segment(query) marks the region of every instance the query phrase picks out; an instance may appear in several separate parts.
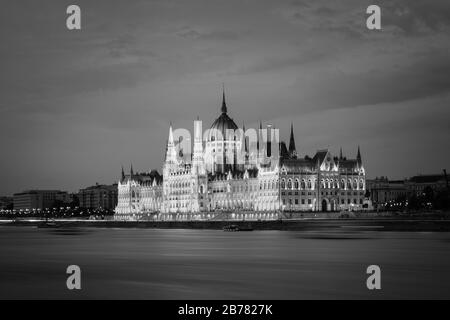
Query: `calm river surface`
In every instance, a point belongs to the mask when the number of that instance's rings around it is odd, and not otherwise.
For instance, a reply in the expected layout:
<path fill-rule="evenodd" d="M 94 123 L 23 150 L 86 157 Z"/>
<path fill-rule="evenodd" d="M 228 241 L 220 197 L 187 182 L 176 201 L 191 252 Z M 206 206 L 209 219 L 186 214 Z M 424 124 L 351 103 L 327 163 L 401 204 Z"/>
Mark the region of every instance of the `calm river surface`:
<path fill-rule="evenodd" d="M 216 230 L 75 228 L 71 229 L 41 229 L 34 227 L 0 226 L 0 298 L 68 298 L 209 299 L 238 299 L 367 298 L 371 299 L 388 298 L 450 298 L 450 233 L 391 232 L 361 231 L 312 231 L 308 232 L 282 231 L 226 232 Z M 73 264 L 80 266 L 82 273 L 82 291 L 69 291 L 66 287 L 66 267 Z M 378 291 L 369 291 L 366 286 L 366 267 L 373 264 L 380 265 L 382 274 L 381 281 L 382 289 Z"/>

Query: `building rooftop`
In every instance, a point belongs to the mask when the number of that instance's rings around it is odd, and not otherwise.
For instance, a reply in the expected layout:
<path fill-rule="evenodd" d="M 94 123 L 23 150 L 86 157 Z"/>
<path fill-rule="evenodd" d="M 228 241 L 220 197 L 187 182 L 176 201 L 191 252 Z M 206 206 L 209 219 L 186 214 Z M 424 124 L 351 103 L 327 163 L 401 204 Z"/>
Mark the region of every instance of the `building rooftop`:
<path fill-rule="evenodd" d="M 14 194 L 15 197 L 17 195 L 30 194 L 49 193 L 66 193 L 66 191 L 56 190 L 42 190 L 35 189 L 31 190 L 27 190 L 17 193 Z"/>
<path fill-rule="evenodd" d="M 428 175 L 420 175 L 414 176 L 409 179 L 410 182 L 419 183 L 432 183 L 440 181 L 445 181 L 445 176 L 442 174 L 430 174 Z"/>

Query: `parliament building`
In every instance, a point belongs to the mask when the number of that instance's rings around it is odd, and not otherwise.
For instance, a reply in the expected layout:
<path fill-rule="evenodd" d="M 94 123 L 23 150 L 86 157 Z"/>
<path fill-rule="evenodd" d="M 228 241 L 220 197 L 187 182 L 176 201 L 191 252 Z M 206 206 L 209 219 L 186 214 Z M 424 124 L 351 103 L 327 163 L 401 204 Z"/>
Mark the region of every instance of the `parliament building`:
<path fill-rule="evenodd" d="M 138 220 L 142 219 L 165 220 L 212 220 L 221 218 L 243 220 L 271 220 L 280 218 L 280 214 L 288 212 L 317 212 L 362 210 L 366 191 L 366 176 L 359 147 L 355 160 L 344 157 L 341 150 L 339 156 L 332 155 L 328 149 L 318 150 L 313 157 L 306 156 L 302 157 L 297 153 L 294 136 L 294 129 L 291 123 L 289 145 L 279 139 L 277 130 L 270 125 L 265 128 L 260 123 L 259 130 L 239 128 L 229 115 L 224 92 L 223 94 L 221 112 L 210 128 L 203 133 L 202 121 L 198 119 L 194 121 L 193 151 L 191 153 L 190 137 L 177 138 L 171 124 L 169 130 L 162 175 L 156 170 L 146 173 L 135 173 L 132 166 L 128 175 L 123 170 L 118 185 L 118 202 L 114 216 L 116 220 Z"/>

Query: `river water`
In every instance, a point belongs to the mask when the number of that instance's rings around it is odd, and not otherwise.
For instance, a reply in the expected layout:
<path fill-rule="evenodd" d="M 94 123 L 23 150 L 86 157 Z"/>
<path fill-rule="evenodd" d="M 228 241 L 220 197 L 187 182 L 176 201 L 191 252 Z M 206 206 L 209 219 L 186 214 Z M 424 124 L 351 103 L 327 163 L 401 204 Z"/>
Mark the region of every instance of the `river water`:
<path fill-rule="evenodd" d="M 41 229 L 34 227 L 0 226 L 0 299 L 31 298 L 57 298 L 68 299 L 79 298 L 196 299 L 325 299 L 362 298 L 367 299 L 394 298 L 450 298 L 450 233 L 440 233 L 356 231 L 352 230 L 332 231 L 274 231 L 226 232 L 215 230 L 75 228 L 71 229 Z M 366 286 L 366 267 L 373 264 L 381 266 L 381 290 L 368 290 Z M 81 290 L 68 290 L 66 286 L 66 269 L 68 265 L 78 265 L 81 269 Z"/>

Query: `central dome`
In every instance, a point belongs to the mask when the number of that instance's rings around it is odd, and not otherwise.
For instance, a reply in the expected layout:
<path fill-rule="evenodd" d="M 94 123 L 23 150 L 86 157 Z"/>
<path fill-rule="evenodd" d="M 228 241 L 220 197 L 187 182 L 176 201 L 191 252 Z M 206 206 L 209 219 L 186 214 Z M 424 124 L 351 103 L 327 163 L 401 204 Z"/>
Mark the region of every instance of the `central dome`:
<path fill-rule="evenodd" d="M 239 128 L 238 127 L 235 123 L 227 114 L 227 108 L 225 100 L 225 94 L 223 91 L 223 98 L 221 110 L 221 114 L 213 123 L 210 129 L 209 137 L 209 141 L 213 141 L 219 139 L 220 137 L 219 132 L 221 133 L 222 137 L 223 138 L 219 140 L 225 140 L 226 138 L 227 130 L 236 130 Z"/>
<path fill-rule="evenodd" d="M 211 135 L 220 132 L 225 139 L 227 132 L 227 130 L 236 130 L 239 128 L 238 127 L 235 123 L 226 113 L 222 113 L 214 122 L 211 127 Z"/>

